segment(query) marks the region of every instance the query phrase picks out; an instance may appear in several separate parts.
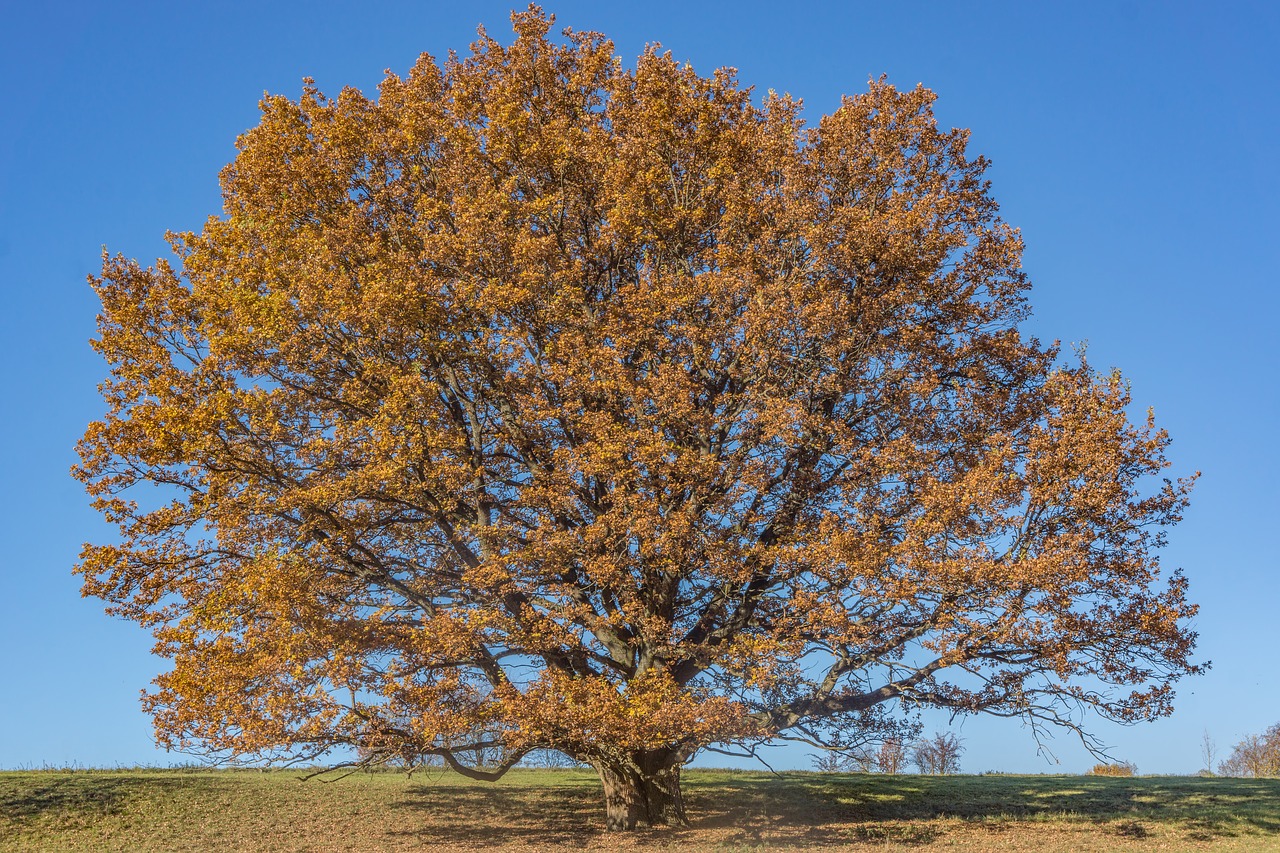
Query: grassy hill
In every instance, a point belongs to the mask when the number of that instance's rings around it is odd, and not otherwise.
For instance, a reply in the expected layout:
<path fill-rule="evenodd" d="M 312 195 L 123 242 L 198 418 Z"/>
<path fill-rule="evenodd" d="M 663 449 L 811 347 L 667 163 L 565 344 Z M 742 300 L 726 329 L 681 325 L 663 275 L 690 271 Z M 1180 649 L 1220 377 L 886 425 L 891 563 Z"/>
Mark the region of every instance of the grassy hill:
<path fill-rule="evenodd" d="M 332 781 L 300 781 L 300 771 L 117 770 L 0 772 L 0 850 L 29 851 L 280 851 L 510 849 L 737 851 L 755 850 L 1076 851 L 1149 850 L 1280 851 L 1280 781 L 1177 777 L 1104 778 L 1071 776 L 877 776 L 689 770 L 685 787 L 692 827 L 641 831 L 627 836 L 605 835 L 599 783 L 591 771 L 515 770 L 499 784 L 474 783 L 445 772 L 356 774 Z"/>

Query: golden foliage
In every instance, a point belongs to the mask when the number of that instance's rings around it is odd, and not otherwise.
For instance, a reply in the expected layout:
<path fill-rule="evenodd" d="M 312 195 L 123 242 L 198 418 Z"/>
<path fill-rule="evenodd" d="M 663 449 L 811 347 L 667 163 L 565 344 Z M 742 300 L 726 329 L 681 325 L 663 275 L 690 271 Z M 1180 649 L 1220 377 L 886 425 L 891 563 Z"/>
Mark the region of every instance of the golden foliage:
<path fill-rule="evenodd" d="M 329 99 L 308 83 L 299 101 L 271 95 L 222 176 L 224 211 L 197 232 L 171 235 L 177 263 L 103 259 L 98 349 L 110 365 L 104 418 L 88 426 L 77 471 L 121 540 L 83 550 L 84 591 L 155 630 L 158 651 L 174 661 L 147 699 L 162 741 L 241 753 L 317 755 L 342 744 L 385 755 L 505 750 L 504 764 L 537 747 L 616 766 L 619 754 L 661 754 L 676 762 L 707 744 L 799 732 L 807 739 L 889 699 L 1073 725 L 1075 706 L 1128 721 L 1168 714 L 1176 678 L 1194 670 L 1184 579 L 1160 580 L 1155 551 L 1185 505 L 1189 480 L 1147 486 L 1164 467 L 1165 432 L 1126 420 L 1127 386 L 1018 333 L 1026 310 L 1020 234 L 1001 220 L 965 131 L 938 129 L 928 89 L 899 90 L 880 80 L 808 128 L 789 96 L 755 97 L 726 69 L 705 77 L 651 47 L 627 70 L 602 35 L 548 36 L 551 20 L 534 8 L 513 17 L 517 39 L 507 47 L 482 33 L 469 54 L 386 77 L 374 99 L 350 88 Z"/>

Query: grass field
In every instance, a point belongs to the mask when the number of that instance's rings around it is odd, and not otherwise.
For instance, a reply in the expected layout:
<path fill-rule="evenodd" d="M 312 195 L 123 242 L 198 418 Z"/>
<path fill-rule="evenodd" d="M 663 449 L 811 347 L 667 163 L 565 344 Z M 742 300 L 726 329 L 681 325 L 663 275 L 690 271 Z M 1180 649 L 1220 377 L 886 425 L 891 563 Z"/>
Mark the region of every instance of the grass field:
<path fill-rule="evenodd" d="M 134 771 L 21 771 L 0 773 L 0 851 L 273 851 L 531 849 L 730 851 L 806 849 L 822 850 L 1125 851 L 1280 851 L 1280 781 L 1176 777 L 1103 778 L 1070 776 L 878 776 L 688 770 L 685 787 L 692 827 L 642 831 L 625 836 L 605 835 L 599 783 L 592 772 L 517 769 L 498 784 L 473 783 L 444 772 L 358 774 L 330 782 L 300 781 L 301 772 L 138 770 Z"/>

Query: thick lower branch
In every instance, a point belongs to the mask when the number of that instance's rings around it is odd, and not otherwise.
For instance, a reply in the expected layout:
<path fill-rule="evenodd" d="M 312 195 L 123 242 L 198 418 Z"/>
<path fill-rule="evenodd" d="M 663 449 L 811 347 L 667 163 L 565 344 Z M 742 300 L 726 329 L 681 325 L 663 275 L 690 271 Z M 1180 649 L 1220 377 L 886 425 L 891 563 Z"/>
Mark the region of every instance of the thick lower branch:
<path fill-rule="evenodd" d="M 472 779 L 482 781 L 496 781 L 500 779 L 531 750 L 526 749 L 511 754 L 499 765 L 491 770 L 483 770 L 463 764 L 456 757 L 451 749 L 422 750 L 422 754 L 440 756 L 452 770 Z"/>

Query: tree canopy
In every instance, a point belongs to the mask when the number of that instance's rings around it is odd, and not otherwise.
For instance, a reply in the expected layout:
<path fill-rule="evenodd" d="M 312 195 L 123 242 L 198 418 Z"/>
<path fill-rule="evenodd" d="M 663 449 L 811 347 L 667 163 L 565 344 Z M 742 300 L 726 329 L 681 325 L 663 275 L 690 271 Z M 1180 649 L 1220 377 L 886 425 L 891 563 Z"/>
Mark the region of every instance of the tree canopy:
<path fill-rule="evenodd" d="M 175 259 L 146 267 L 120 256 L 104 256 L 97 349 L 110 365 L 104 417 L 87 428 L 77 472 L 121 538 L 83 550 L 84 591 L 155 631 L 157 652 L 173 661 L 145 699 L 162 744 L 243 755 L 311 759 L 348 746 L 373 761 L 439 756 L 461 773 L 494 779 L 531 749 L 556 749 L 601 771 L 611 828 L 682 819 L 678 768 L 701 748 L 792 736 L 838 748 L 893 729 L 903 705 L 992 713 L 1079 729 L 1081 708 L 1124 722 L 1169 714 L 1175 680 L 1196 670 L 1184 577 L 1159 572 L 1157 550 L 1185 507 L 1191 479 L 1162 480 L 1168 436 L 1151 421 L 1130 423 L 1127 383 L 1019 332 L 1028 311 L 1019 232 L 1002 221 L 966 131 L 938 128 L 927 88 L 900 91 L 881 79 L 809 127 L 790 96 L 755 96 L 727 69 L 705 77 L 653 46 L 627 69 L 601 34 L 549 35 L 553 20 L 534 7 L 516 15 L 510 46 L 482 34 L 468 55 L 420 59 L 407 76 L 387 75 L 374 99 L 350 88 L 329 99 L 308 82 L 299 100 L 270 95 L 221 178 L 225 208 L 198 232 L 170 235 Z"/>

